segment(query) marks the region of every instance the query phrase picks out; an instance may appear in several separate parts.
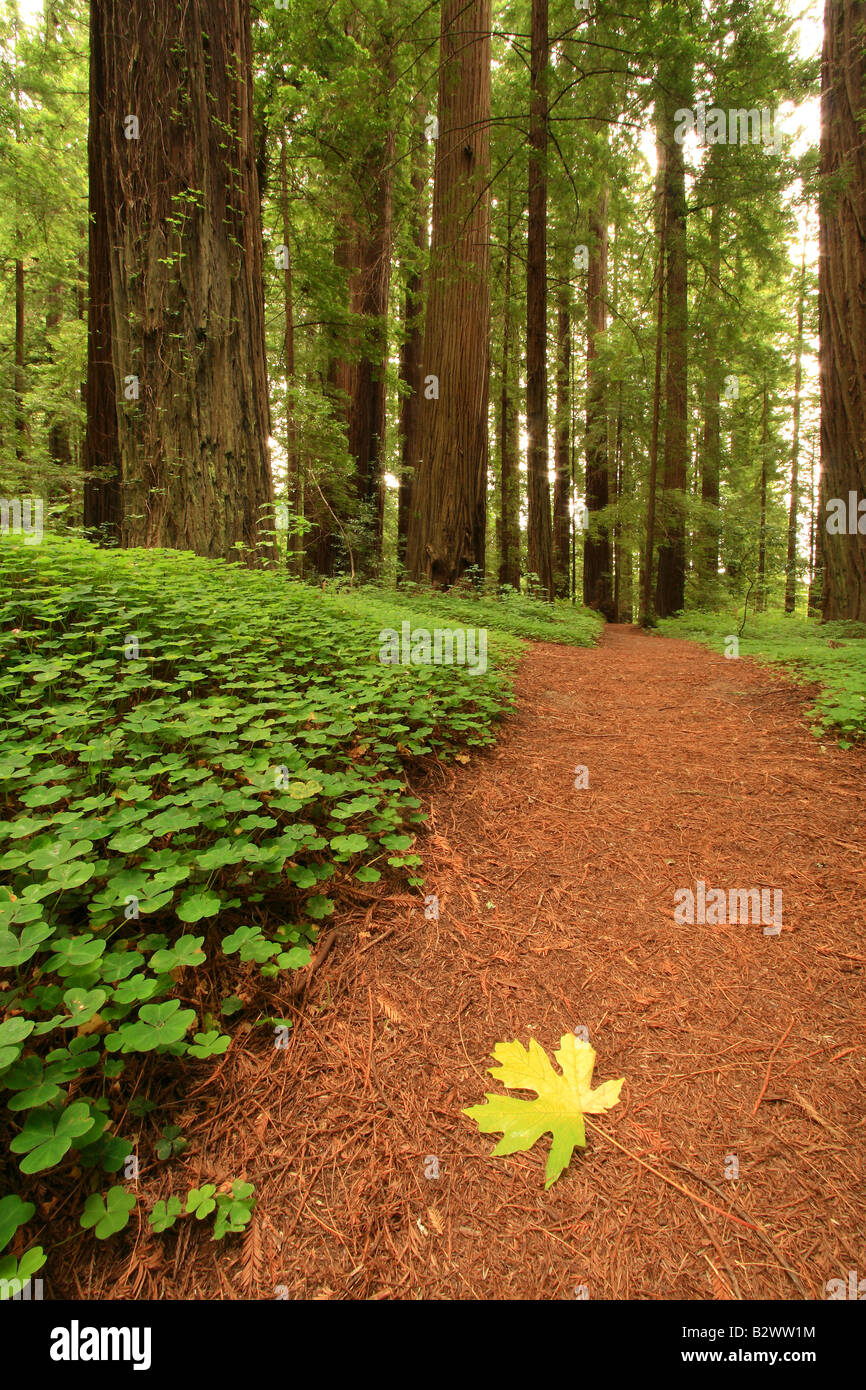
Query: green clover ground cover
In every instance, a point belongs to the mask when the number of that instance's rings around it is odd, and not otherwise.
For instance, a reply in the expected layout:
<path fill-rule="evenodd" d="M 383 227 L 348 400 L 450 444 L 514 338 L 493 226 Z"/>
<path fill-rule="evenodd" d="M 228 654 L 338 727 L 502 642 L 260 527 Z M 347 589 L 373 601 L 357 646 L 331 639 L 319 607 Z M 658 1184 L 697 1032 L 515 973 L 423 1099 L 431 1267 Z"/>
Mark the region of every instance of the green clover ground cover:
<path fill-rule="evenodd" d="M 849 747 L 866 736 L 866 629 L 861 625 L 848 622 L 821 623 L 816 619 L 780 614 L 749 615 L 739 643 L 739 654 L 782 667 L 796 680 L 806 683 L 816 682 L 822 687 L 810 712 L 814 730 L 818 735 L 829 731 L 840 736 L 840 746 Z M 743 617 L 741 608 L 739 613 L 692 613 L 659 622 L 658 630 L 665 635 L 699 641 L 717 651 L 724 652 L 727 637 L 738 632 Z"/>
<path fill-rule="evenodd" d="M 589 647 L 599 640 L 604 625 L 602 617 L 590 610 L 560 600 L 552 604 L 513 593 L 500 599 L 469 589 L 444 593 L 435 593 L 407 584 L 400 588 L 398 598 L 400 616 L 430 627 L 458 624 L 508 633 L 522 639 Z M 352 595 L 344 594 L 345 600 L 361 604 L 373 597 L 386 603 L 393 617 L 395 593 L 371 587 Z M 437 623 L 422 624 L 422 616 L 436 617 Z"/>
<path fill-rule="evenodd" d="M 509 669 L 522 647 L 511 635 L 490 630 L 490 667 L 484 675 L 455 666 L 408 667 L 380 664 L 378 633 L 407 617 L 408 605 L 399 593 L 327 594 L 285 578 L 173 552 L 98 551 L 82 541 L 48 536 L 38 547 L 7 539 L 0 545 L 0 1078 L 6 1111 L 0 1145 L 4 1197 L 0 1202 L 0 1253 L 33 1216 L 27 1179 L 62 1165 L 55 1179 L 85 1170 L 86 1199 L 77 1197 L 80 1223 L 101 1239 L 126 1226 L 135 1202 L 100 1174 L 118 1175 L 134 1147 L 120 1131 L 126 1113 L 142 1116 L 154 1106 L 128 1093 L 147 1058 L 179 1071 L 223 1054 L 231 1039 L 218 1025 L 245 1006 L 236 996 L 197 1008 L 191 973 L 217 958 L 274 976 L 306 965 L 319 926 L 332 916 L 342 883 L 372 883 L 389 871 L 420 885 L 413 845 L 421 804 L 407 791 L 407 769 L 416 759 L 494 741 L 494 724 L 509 702 Z M 0 1256 L 0 1279 L 29 1278 L 47 1259 L 40 1245 Z M 459 621 L 438 595 L 428 611 L 416 593 L 410 612 L 429 627 Z M 499 610 L 500 626 L 524 631 L 538 620 L 512 604 Z M 471 601 L 473 625 L 486 625 L 489 605 Z M 150 1223 L 165 1230 L 175 1218 L 160 1210 Z M 239 1213 L 214 1238 L 243 1225 Z M 595 618 L 582 616 L 587 633 L 599 630 Z"/>

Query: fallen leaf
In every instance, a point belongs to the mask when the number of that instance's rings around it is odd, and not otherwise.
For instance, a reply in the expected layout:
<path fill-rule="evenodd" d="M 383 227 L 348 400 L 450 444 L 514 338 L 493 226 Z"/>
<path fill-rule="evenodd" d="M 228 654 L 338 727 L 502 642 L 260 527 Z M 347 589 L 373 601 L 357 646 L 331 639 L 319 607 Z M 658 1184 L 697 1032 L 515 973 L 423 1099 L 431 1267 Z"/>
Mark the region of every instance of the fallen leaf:
<path fill-rule="evenodd" d="M 585 1147 L 584 1113 L 602 1114 L 616 1104 L 625 1078 L 610 1080 L 593 1091 L 591 1083 L 596 1054 L 592 1046 L 569 1033 L 561 1037 L 560 1047 L 554 1055 L 563 1074 L 556 1073 L 548 1057 L 535 1039 L 531 1039 L 527 1050 L 519 1041 L 496 1044 L 492 1053 L 499 1067 L 489 1069 L 493 1078 L 512 1089 L 536 1091 L 538 1099 L 533 1101 L 507 1096 L 486 1095 L 486 1104 L 466 1108 L 463 1113 L 476 1120 L 482 1133 L 502 1132 L 503 1137 L 492 1151 L 494 1157 L 530 1150 L 544 1132 L 553 1135 L 547 1162 L 545 1188 L 549 1188 L 569 1165 L 575 1147 Z"/>

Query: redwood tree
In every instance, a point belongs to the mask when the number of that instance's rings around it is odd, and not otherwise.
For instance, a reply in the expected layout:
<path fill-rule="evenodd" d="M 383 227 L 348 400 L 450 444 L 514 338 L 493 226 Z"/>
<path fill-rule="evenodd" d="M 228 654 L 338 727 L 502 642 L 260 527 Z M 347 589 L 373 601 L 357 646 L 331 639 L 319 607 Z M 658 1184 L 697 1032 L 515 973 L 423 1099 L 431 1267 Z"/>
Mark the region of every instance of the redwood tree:
<path fill-rule="evenodd" d="M 519 354 L 519 341 L 516 345 L 517 325 L 513 322 L 512 297 L 513 222 L 510 190 L 507 201 L 504 264 L 502 350 L 501 382 L 499 408 L 500 483 L 499 585 L 519 590 L 521 577 L 520 482 L 518 455 L 518 434 L 519 430 L 517 361 Z"/>
<path fill-rule="evenodd" d="M 555 467 L 553 509 L 553 546 L 555 593 L 558 598 L 569 598 L 570 544 L 571 519 L 569 513 L 571 485 L 571 309 L 568 284 L 561 284 L 557 293 L 556 415 L 555 442 Z"/>
<path fill-rule="evenodd" d="M 262 544 L 263 509 L 272 505 L 262 271 L 262 230 L 253 131 L 249 0 L 190 0 L 180 8 L 170 0 L 130 6 L 125 0 L 91 0 L 90 245 L 89 331 L 86 524 L 114 527 L 123 545 L 169 546 L 229 558 L 241 544 L 250 558 Z"/>
<path fill-rule="evenodd" d="M 655 607 L 658 617 L 665 617 L 684 609 L 686 559 L 684 501 L 687 476 L 688 450 L 687 419 L 687 332 L 688 328 L 686 198 L 683 146 L 674 139 L 674 110 L 688 106 L 684 89 L 673 84 L 682 81 L 682 62 L 672 61 L 663 67 L 657 104 L 659 138 L 664 147 L 665 255 L 665 325 L 666 347 L 662 492 L 659 501 L 659 541 Z"/>
<path fill-rule="evenodd" d="M 806 281 L 806 248 L 804 239 L 797 304 L 797 324 L 795 350 L 795 364 L 791 477 L 791 492 L 788 521 L 785 597 L 784 604 L 786 613 L 794 613 L 796 605 L 798 509 L 800 484 L 799 471 L 802 370 L 804 326 L 804 308 Z"/>
<path fill-rule="evenodd" d="M 820 343 L 822 504 L 819 520 L 824 575 L 823 618 L 866 621 L 866 535 L 826 533 L 826 503 L 841 498 L 847 506 L 850 491 L 861 501 L 866 495 L 866 211 L 866 148 L 862 131 L 866 109 L 866 3 L 862 0 L 826 0 L 822 79 L 821 168 L 824 183 L 819 226 L 819 323 Z"/>
<path fill-rule="evenodd" d="M 609 192 L 605 183 L 600 188 L 590 215 L 590 244 L 586 294 L 587 312 L 586 480 L 586 504 L 590 517 L 609 505 L 608 424 L 605 373 L 598 363 L 598 339 L 607 329 L 608 223 Z M 609 531 L 606 527 L 586 534 L 584 540 L 583 595 L 584 603 L 600 611 L 609 619 L 613 619 L 613 577 L 612 550 Z"/>
<path fill-rule="evenodd" d="M 704 415 L 701 474 L 701 494 L 704 510 L 694 561 L 702 581 L 704 599 L 711 602 L 715 597 L 718 579 L 720 522 L 719 513 L 721 458 L 721 426 L 720 403 L 722 366 L 719 355 L 719 285 L 721 269 L 721 224 L 722 210 L 719 191 L 715 183 L 707 180 L 713 198 L 709 226 L 709 253 L 705 292 Z M 713 147 L 710 157 L 711 163 L 717 147 Z"/>
<path fill-rule="evenodd" d="M 384 508 L 384 459 L 386 416 L 387 321 L 391 269 L 394 133 L 388 130 L 381 146 L 368 152 L 356 177 L 366 196 L 360 217 L 352 217 L 343 263 L 349 270 L 349 305 L 358 333 L 358 360 L 347 363 L 348 420 L 348 448 L 355 461 L 355 486 L 358 499 L 366 508 L 372 531 L 369 565 L 376 569 L 382 544 Z"/>
<path fill-rule="evenodd" d="M 442 7 L 438 104 L 439 131 L 436 146 L 428 301 L 424 350 L 424 392 L 420 412 L 418 451 L 406 559 L 413 580 L 429 580 L 436 587 L 449 587 L 471 566 L 483 569 L 485 558 L 486 486 L 488 454 L 489 338 L 490 307 L 489 256 L 490 0 L 446 0 Z"/>
<path fill-rule="evenodd" d="M 412 169 L 411 242 L 414 257 L 406 275 L 403 330 L 404 334 L 400 359 L 400 379 L 406 389 L 401 401 L 399 430 L 401 446 L 401 467 L 398 498 L 398 560 L 404 564 L 412 505 L 414 463 L 417 457 L 419 417 L 423 390 L 423 279 L 422 266 L 427 253 L 428 234 L 429 178 L 425 143 L 419 138 Z M 418 128 L 423 129 L 426 117 L 426 104 L 420 96 L 415 103 Z"/>
<path fill-rule="evenodd" d="M 653 619 L 653 587 L 656 528 L 658 455 L 661 415 L 662 370 L 664 353 L 665 255 L 667 213 L 665 165 L 666 161 L 666 148 L 661 139 L 657 122 L 656 139 L 657 171 L 654 200 L 654 218 L 657 249 L 655 276 L 655 358 L 652 403 L 652 417 L 647 486 L 647 512 L 643 562 L 640 580 L 640 621 L 643 626 L 651 625 Z"/>
<path fill-rule="evenodd" d="M 536 575 L 548 598 L 554 597 L 553 553 L 548 470 L 547 320 L 547 183 L 546 168 L 547 146 L 547 72 L 549 56 L 548 23 L 548 0 L 532 0 L 531 29 L 531 93 L 529 141 L 527 284 L 526 407 L 528 518 L 528 570 Z"/>

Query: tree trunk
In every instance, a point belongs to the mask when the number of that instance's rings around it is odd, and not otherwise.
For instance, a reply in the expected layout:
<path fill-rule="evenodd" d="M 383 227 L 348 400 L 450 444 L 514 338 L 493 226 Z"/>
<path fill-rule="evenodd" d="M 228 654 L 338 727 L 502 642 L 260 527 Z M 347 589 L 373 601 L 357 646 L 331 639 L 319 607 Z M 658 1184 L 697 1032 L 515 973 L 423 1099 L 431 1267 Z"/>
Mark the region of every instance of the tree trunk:
<path fill-rule="evenodd" d="M 25 382 L 25 353 L 24 270 L 23 259 L 15 258 L 15 356 L 14 387 L 16 426 L 16 458 L 20 461 L 24 460 L 28 438 L 27 418 L 24 404 Z M 20 241 L 20 233 L 16 231 L 16 241 Z"/>
<path fill-rule="evenodd" d="M 413 579 L 448 588 L 472 565 L 483 572 L 485 560 L 486 489 L 488 453 L 489 336 L 490 307 L 489 262 L 490 0 L 447 0 L 442 9 L 438 106 L 439 134 L 436 148 L 429 289 L 424 352 L 425 386 L 420 415 L 419 452 L 407 549 L 407 566 Z"/>
<path fill-rule="evenodd" d="M 762 387 L 761 459 L 760 490 L 760 514 L 758 560 L 755 608 L 756 613 L 766 609 L 766 538 L 767 496 L 768 484 L 767 447 L 769 438 L 768 423 L 768 394 L 765 376 Z"/>
<path fill-rule="evenodd" d="M 63 473 L 71 501 L 75 495 L 71 477 L 73 459 L 69 428 L 65 422 L 55 421 L 49 426 L 47 441 L 48 455 L 54 465 Z M 63 316 L 64 285 L 60 279 L 49 284 L 47 297 L 48 301 L 45 320 L 47 351 L 50 360 L 54 361 L 54 353 L 51 344 L 51 336 L 54 330 L 60 326 Z M 46 0 L 44 7 L 44 36 L 46 48 L 58 43 L 57 33 L 58 23 L 56 0 Z"/>
<path fill-rule="evenodd" d="M 631 623 L 633 614 L 633 566 L 631 545 L 627 538 L 623 541 L 623 523 L 618 519 L 615 529 L 614 538 L 615 564 L 614 568 L 615 580 L 614 607 L 615 621 Z M 619 500 L 631 496 L 631 480 L 627 448 L 623 425 L 622 383 L 620 383 L 616 427 L 615 458 L 615 469 L 617 496 Z"/>
<path fill-rule="evenodd" d="M 823 559 L 822 536 L 824 528 L 820 525 L 820 505 L 821 481 L 819 476 L 817 494 L 815 484 L 815 449 L 813 444 L 810 465 L 810 573 L 807 610 L 808 616 L 820 616 L 823 603 Z"/>
<path fill-rule="evenodd" d="M 569 503 L 571 484 L 571 398 L 570 389 L 571 367 L 571 316 L 568 287 L 562 284 L 558 293 L 557 318 L 556 421 L 555 442 L 555 476 L 553 502 L 553 537 L 555 593 L 558 598 L 567 598 L 569 593 L 570 531 Z"/>
<path fill-rule="evenodd" d="M 655 529 L 657 493 L 658 450 L 660 430 L 662 369 L 664 342 L 665 260 L 667 205 L 665 170 L 666 151 L 657 134 L 656 146 L 658 167 L 656 183 L 655 218 L 658 250 L 656 268 L 656 335 L 652 419 L 648 479 L 648 498 L 644 556 L 640 577 L 640 620 L 643 625 L 649 625 L 653 619 L 652 586 L 654 567 Z"/>
<path fill-rule="evenodd" d="M 297 517 L 303 515 L 303 481 L 300 475 L 301 461 L 297 446 L 297 433 L 295 419 L 295 349 L 293 276 L 289 203 L 286 132 L 283 127 L 280 132 L 280 197 L 284 254 L 283 296 L 284 300 L 283 364 L 285 376 L 285 429 L 286 475 L 285 490 L 287 511 Z M 299 577 L 303 568 L 303 539 L 301 531 L 287 534 L 286 565 Z"/>
<path fill-rule="evenodd" d="M 397 554 L 400 565 L 405 562 L 412 503 L 414 469 L 417 462 L 420 414 L 423 391 L 423 268 L 428 248 L 428 190 L 429 177 L 425 142 L 420 140 L 411 178 L 412 200 L 412 238 L 413 260 L 406 277 L 404 309 L 404 337 L 401 349 L 400 379 L 407 389 L 401 401 L 399 431 L 401 442 L 401 468 L 398 497 L 398 531 Z M 426 116 L 426 103 L 420 98 L 414 106 L 419 130 L 424 128 Z"/>
<path fill-rule="evenodd" d="M 609 506 L 609 478 L 607 401 L 605 374 L 598 364 L 598 337 L 606 331 L 608 248 L 608 187 L 603 185 L 590 217 L 590 251 L 587 280 L 587 390 L 586 413 L 586 504 L 592 524 L 593 514 Z M 584 539 L 583 598 L 585 604 L 603 613 L 609 620 L 614 617 L 613 598 L 613 562 L 609 528 L 605 526 L 594 533 L 588 531 Z"/>
<path fill-rule="evenodd" d="M 390 131 L 382 148 L 369 156 L 364 166 L 363 183 L 373 208 L 369 225 L 357 228 L 351 254 L 354 270 L 350 280 L 350 308 L 363 335 L 359 360 L 351 365 L 349 375 L 348 446 L 356 467 L 356 493 L 371 527 L 372 551 L 368 562 L 375 569 L 381 557 L 385 498 L 384 461 L 386 416 L 387 318 L 391 263 L 394 137 Z"/>
<path fill-rule="evenodd" d="M 512 277 L 512 223 L 511 196 L 509 191 L 506 215 L 506 239 L 504 273 L 504 314 L 499 427 L 500 443 L 500 560 L 498 574 L 499 585 L 519 590 L 521 573 L 521 543 L 519 519 L 520 483 L 518 456 L 517 374 L 516 370 L 518 355 L 512 343 L 513 319 L 511 305 Z"/>
<path fill-rule="evenodd" d="M 800 284 L 797 309 L 797 331 L 795 355 L 795 367 L 791 477 L 791 493 L 788 523 L 785 598 L 785 612 L 794 613 L 796 604 L 797 556 L 797 535 L 799 492 L 799 462 L 803 334 L 806 273 L 805 241 L 801 263 Z"/>
<path fill-rule="evenodd" d="M 24 399 L 26 387 L 25 370 L 25 309 L 24 264 L 22 253 L 23 238 L 19 218 L 18 195 L 16 190 L 15 203 L 15 222 L 14 239 L 16 250 L 14 266 L 14 313 L 15 321 L 13 386 L 15 418 L 16 457 L 20 463 L 25 457 L 29 434 Z M 18 71 L 17 58 L 19 15 L 17 2 L 12 8 L 13 30 L 14 102 L 15 141 L 21 144 L 21 94 L 17 75 Z"/>
<path fill-rule="evenodd" d="M 750 430 L 750 418 L 747 408 L 732 418 L 729 438 L 730 444 L 731 475 L 735 477 L 746 476 L 752 460 Z M 740 547 L 735 531 L 729 529 L 727 535 L 722 530 L 720 547 L 722 566 L 730 584 L 731 591 L 735 593 L 743 570 Z"/>
<path fill-rule="evenodd" d="M 573 606 L 577 604 L 577 587 L 576 576 L 578 543 L 577 538 L 577 478 L 575 432 L 575 402 L 576 398 L 574 354 L 572 352 L 570 364 L 570 418 L 569 422 L 570 442 L 570 533 L 571 540 L 570 551 L 570 599 Z"/>
<path fill-rule="evenodd" d="M 47 442 L 49 456 L 53 464 L 63 472 L 68 486 L 72 462 L 72 452 L 68 426 L 64 422 L 55 420 L 49 427 Z M 48 304 L 45 323 L 49 357 L 53 360 L 54 355 L 50 340 L 52 332 L 62 323 L 64 290 L 62 282 L 57 281 L 51 284 L 48 290 Z"/>
<path fill-rule="evenodd" d="M 107 96 L 106 64 L 100 27 L 104 20 L 104 0 L 90 0 L 90 48 L 88 164 L 89 180 L 87 339 L 87 369 L 84 393 L 86 418 L 83 464 L 84 476 L 83 525 L 94 538 L 109 544 L 118 544 L 121 536 L 121 471 L 117 413 L 119 408 L 113 366 L 110 300 L 111 284 L 109 229 L 106 208 L 105 176 L 100 129 L 109 118 L 104 113 Z M 121 118 L 112 110 L 115 123 Z"/>
<path fill-rule="evenodd" d="M 660 521 L 662 537 L 659 547 L 656 592 L 656 612 L 659 617 L 670 616 L 684 608 L 686 559 L 684 499 L 687 477 L 688 447 L 687 424 L 687 257 L 685 176 L 683 148 L 673 137 L 673 115 L 676 108 L 686 106 L 667 86 L 660 94 L 658 119 L 665 152 L 666 219 L 666 339 L 665 420 L 661 514 Z"/>
<path fill-rule="evenodd" d="M 261 222 L 252 119 L 252 70 L 248 0 L 192 0 L 180 9 L 170 0 L 154 0 L 146 8 L 109 0 L 91 0 L 91 238 L 87 464 L 89 471 L 105 467 L 108 498 L 89 497 L 89 523 L 117 523 L 111 492 L 117 462 L 122 500 L 121 540 L 124 545 L 165 546 L 217 557 L 270 558 L 272 547 L 261 534 L 274 500 L 267 447 L 270 430 L 265 349 Z"/>
<path fill-rule="evenodd" d="M 721 443 L 720 414 L 721 368 L 718 350 L 718 295 L 721 266 L 721 205 L 715 185 L 713 191 L 714 200 L 710 220 L 710 250 L 706 299 L 705 400 L 701 476 L 701 495 L 704 511 L 697 554 L 697 563 L 703 599 L 711 604 L 715 599 L 718 580 L 720 523 L 719 505 L 720 497 Z"/>
<path fill-rule="evenodd" d="M 553 556 L 548 467 L 548 408 L 546 367 L 547 345 L 547 181 L 546 166 L 548 135 L 547 124 L 547 71 L 549 55 L 548 26 L 548 0 L 532 0 L 531 29 L 531 92 L 529 142 L 529 186 L 527 264 L 527 316 L 526 385 L 528 505 L 528 570 L 536 576 L 543 592 L 552 600 L 554 592 Z"/>
<path fill-rule="evenodd" d="M 333 473 L 323 472 L 316 477 L 314 485 L 308 491 L 309 498 L 305 514 L 311 525 L 305 536 L 304 547 L 305 560 L 315 574 L 332 577 L 347 554 L 337 512 L 347 512 L 347 504 L 341 482 Z M 334 418 L 348 435 L 349 412 L 354 390 L 353 365 L 348 361 L 343 325 L 336 319 L 323 327 L 327 365 L 323 392 L 331 404 Z M 343 273 L 347 285 L 356 268 L 353 259 L 353 234 L 347 218 L 343 216 L 336 224 L 332 252 L 334 266 Z M 315 460 L 309 459 L 310 468 L 315 469 Z M 308 385 L 312 386 L 314 381 L 308 376 Z M 308 471 L 308 478 L 312 483 L 313 475 Z"/>
<path fill-rule="evenodd" d="M 862 127 L 866 112 L 866 53 L 863 40 L 866 12 L 864 0 L 826 0 L 822 77 L 821 172 L 824 183 L 819 222 L 820 272 L 819 317 L 820 345 L 822 508 L 821 521 L 824 568 L 823 618 L 866 621 L 866 535 L 827 533 L 826 502 L 841 498 L 847 506 L 850 491 L 861 501 L 866 495 L 866 293 L 866 152 Z"/>

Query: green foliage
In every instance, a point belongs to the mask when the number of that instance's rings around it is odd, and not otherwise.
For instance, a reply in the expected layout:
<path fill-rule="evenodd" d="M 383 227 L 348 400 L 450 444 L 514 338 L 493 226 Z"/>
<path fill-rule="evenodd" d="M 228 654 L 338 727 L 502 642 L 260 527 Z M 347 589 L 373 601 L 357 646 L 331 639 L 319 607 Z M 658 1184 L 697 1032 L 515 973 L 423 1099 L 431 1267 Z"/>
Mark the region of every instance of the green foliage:
<path fill-rule="evenodd" d="M 26 1285 L 30 1278 L 42 1268 L 47 1258 L 41 1246 L 31 1247 L 19 1260 L 12 1256 L 0 1256 L 0 1302 L 14 1295 L 15 1281 L 21 1286 Z"/>
<path fill-rule="evenodd" d="M 216 1241 L 228 1235 L 241 1233 L 249 1223 L 256 1200 L 254 1196 L 254 1184 L 236 1180 L 232 1183 L 230 1191 L 217 1191 L 216 1185 L 211 1183 L 190 1190 L 184 1207 L 179 1197 L 173 1195 L 166 1201 L 157 1201 L 149 1218 L 149 1223 L 155 1232 L 160 1233 L 174 1227 L 178 1218 L 183 1215 L 192 1216 L 200 1222 L 216 1212 L 212 1237 Z"/>
<path fill-rule="evenodd" d="M 23 1129 L 12 1140 L 9 1147 L 13 1153 L 26 1155 L 19 1164 L 22 1172 L 32 1174 L 57 1165 L 73 1145 L 74 1141 L 91 1132 L 95 1122 L 89 1105 L 85 1102 L 76 1102 L 63 1109 L 57 1107 L 36 1109 L 27 1117 Z"/>
<path fill-rule="evenodd" d="M 841 746 L 848 747 L 866 737 L 866 627 L 848 622 L 821 623 L 817 620 L 793 615 L 758 614 L 749 616 L 739 641 L 739 654 L 781 667 L 798 682 L 819 684 L 821 689 L 811 708 L 810 714 L 815 734 L 830 732 L 842 736 Z M 659 631 L 664 635 L 688 638 L 702 642 L 717 651 L 726 652 L 726 639 L 738 633 L 744 615 L 740 613 L 689 613 L 681 617 L 659 622 Z"/>
<path fill-rule="evenodd" d="M 357 596 L 342 593 L 341 603 L 349 609 L 353 604 L 368 610 L 372 599 L 390 611 L 390 624 L 394 625 L 394 608 L 400 609 L 400 618 L 409 618 L 418 626 L 423 626 L 423 615 L 429 615 L 431 629 L 437 626 L 486 628 L 490 630 L 493 652 L 516 653 L 517 649 L 505 640 L 508 635 L 523 639 L 589 647 L 599 640 L 603 626 L 602 618 L 591 610 L 563 601 L 553 603 L 529 598 L 513 592 L 500 598 L 463 588 L 441 593 L 406 583 L 395 593 L 373 587 L 362 589 Z"/>
<path fill-rule="evenodd" d="M 172 1195 L 167 1201 L 157 1201 L 149 1218 L 149 1222 L 155 1233 L 161 1233 L 173 1227 L 178 1216 L 182 1214 L 183 1208 L 180 1199 Z"/>
<path fill-rule="evenodd" d="M 217 1192 L 215 1184 L 206 1184 L 189 1192 L 186 1204 L 186 1214 L 191 1214 L 201 1221 L 216 1211 L 213 1235 L 214 1240 L 222 1239 L 225 1235 L 241 1233 L 250 1220 L 255 1202 L 254 1185 L 237 1180 L 232 1183 L 231 1192 Z"/>
<path fill-rule="evenodd" d="M 217 1193 L 217 1212 L 214 1225 L 213 1240 L 222 1239 L 226 1234 L 240 1234 L 249 1223 L 255 1203 L 254 1192 L 254 1185 L 236 1180 L 232 1185 L 231 1193 Z"/>
<path fill-rule="evenodd" d="M 93 1229 L 97 1239 L 104 1240 L 126 1227 L 136 1203 L 136 1197 L 120 1187 L 111 1187 L 104 1199 L 99 1193 L 91 1194 L 88 1198 L 79 1224 L 85 1229 Z"/>
<path fill-rule="evenodd" d="M 206 1184 L 200 1188 L 192 1188 L 187 1196 L 186 1209 L 186 1214 L 193 1214 L 198 1220 L 202 1220 L 214 1210 L 216 1206 L 214 1195 L 217 1187 L 213 1184 Z"/>
<path fill-rule="evenodd" d="M 32 1203 L 23 1202 L 19 1196 L 12 1194 L 0 1199 L 0 1251 L 6 1247 L 20 1226 L 26 1223 L 34 1213 L 35 1209 Z"/>
<path fill-rule="evenodd" d="M 38 548 L 7 537 L 0 545 L 0 868 L 0 964 L 8 974 L 0 1012 L 0 1088 L 6 1095 L 11 1132 L 6 1142 L 25 1176 L 67 1163 L 117 1172 L 132 1146 L 115 1131 L 125 1102 L 103 1098 L 103 1078 L 123 1078 L 126 1057 L 153 1057 L 170 1066 L 219 1058 L 231 1043 L 204 1008 L 190 1006 L 189 974 L 221 959 L 225 970 L 252 965 L 264 975 L 307 966 L 319 924 L 332 918 L 342 885 L 396 871 L 419 883 L 413 841 L 421 805 L 406 789 L 406 767 L 431 752 L 443 757 L 493 740 L 492 725 L 509 700 L 506 675 L 494 665 L 483 675 L 455 666 L 406 669 L 380 663 L 378 632 L 403 620 L 402 598 L 324 593 L 271 574 L 172 553 L 99 551 L 81 541 L 47 536 Z M 103 1238 L 125 1225 L 129 1215 L 118 1187 L 88 1200 L 82 1224 Z M 242 1228 L 248 1192 L 215 1198 L 215 1238 Z M 158 1158 L 178 1155 L 184 1140 L 170 1127 L 157 1143 Z M 220 1007 L 225 1023 L 243 1004 L 229 994 Z M 153 1105 L 139 1094 L 128 1110 L 142 1117 Z M 513 638 L 501 638 L 502 660 L 519 650 Z M 435 598 L 427 620 L 433 626 L 446 608 Z"/>
<path fill-rule="evenodd" d="M 188 1146 L 188 1142 L 182 1136 L 178 1126 L 169 1126 L 164 1129 L 160 1138 L 156 1145 L 156 1156 L 161 1161 L 166 1161 L 181 1154 Z"/>

